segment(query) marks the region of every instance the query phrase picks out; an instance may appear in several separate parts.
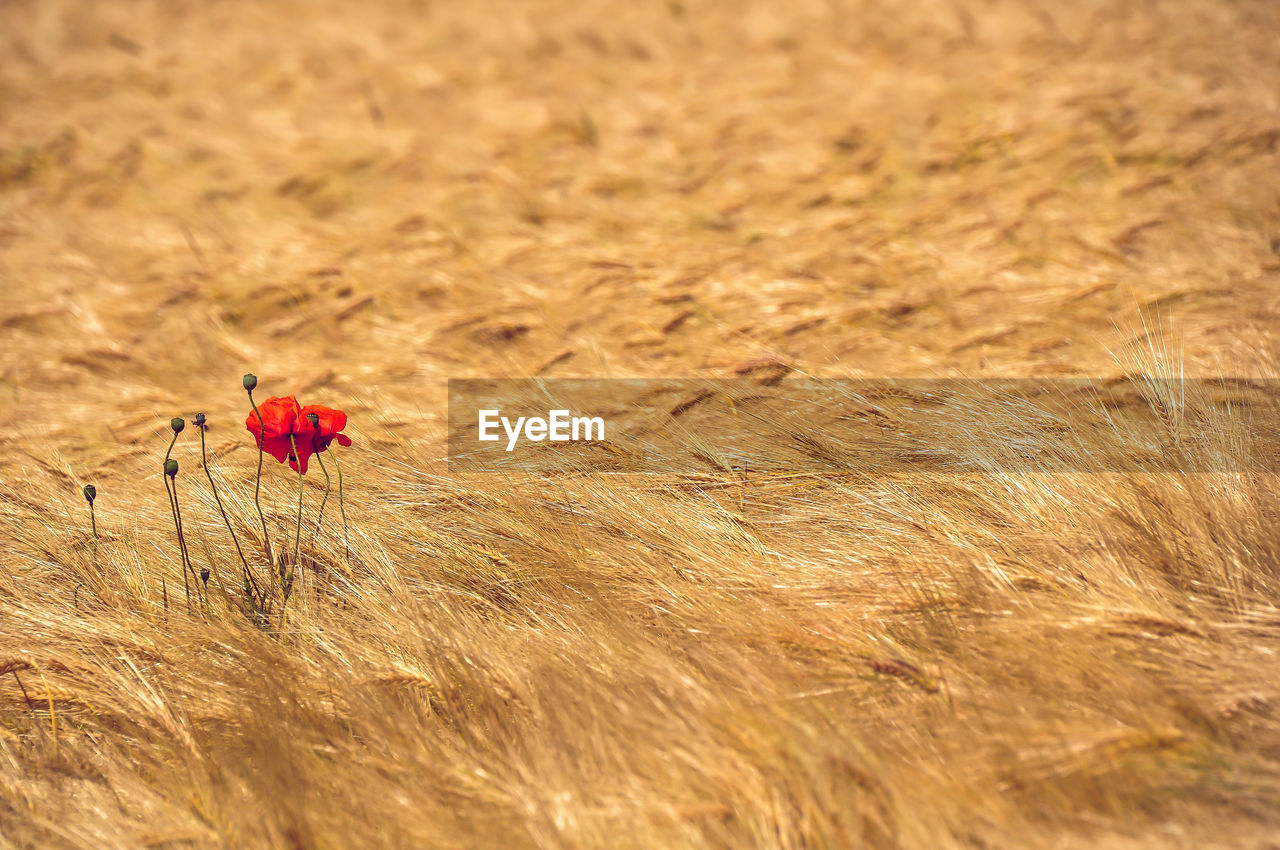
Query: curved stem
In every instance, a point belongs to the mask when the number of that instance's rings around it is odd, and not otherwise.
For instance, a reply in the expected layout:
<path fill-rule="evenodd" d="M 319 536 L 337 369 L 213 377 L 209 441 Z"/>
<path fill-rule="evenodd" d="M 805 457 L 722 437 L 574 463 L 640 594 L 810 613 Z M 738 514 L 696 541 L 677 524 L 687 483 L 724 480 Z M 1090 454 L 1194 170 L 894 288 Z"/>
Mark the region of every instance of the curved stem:
<path fill-rule="evenodd" d="M 188 612 L 190 609 L 190 590 L 186 565 L 186 555 L 183 543 L 180 523 L 177 511 L 177 505 L 174 492 L 170 488 L 170 479 L 166 474 L 164 478 L 167 495 L 170 499 L 171 513 L 174 523 L 180 551 L 180 559 L 184 581 Z"/>
<path fill-rule="evenodd" d="M 255 599 L 259 594 L 259 590 L 250 570 L 235 533 L 221 501 L 208 464 L 205 439 L 205 429 L 200 427 L 202 463 L 214 495 L 217 506 L 232 537 L 238 556 L 242 562 L 246 583 L 252 586 Z"/>
<path fill-rule="evenodd" d="M 299 479 L 299 488 L 298 507 L 295 536 L 295 551 L 293 561 L 290 565 L 287 577 L 281 576 L 284 583 L 283 593 L 286 600 L 291 590 L 294 570 L 299 563 L 301 522 L 304 488 L 304 478 L 301 467 L 302 460 L 297 451 L 296 440 L 293 434 L 290 434 L 290 441 L 297 468 Z"/>
<path fill-rule="evenodd" d="M 190 559 L 189 550 L 186 544 L 175 477 L 172 482 L 172 492 L 177 521 L 178 534 L 184 561 L 184 583 L 187 583 L 187 574 L 190 573 L 190 577 L 195 580 L 198 599 L 203 603 L 204 599 L 201 592 L 199 579 Z"/>
<path fill-rule="evenodd" d="M 186 548 L 183 539 L 181 524 L 176 499 L 176 480 L 173 481 L 174 490 L 170 490 L 170 479 L 165 468 L 169 460 L 178 435 L 176 429 L 167 450 L 162 468 L 162 480 L 164 481 L 171 508 L 171 514 L 174 522 L 180 550 L 180 560 L 182 565 L 188 612 L 190 608 L 190 589 L 188 580 Z"/>
<path fill-rule="evenodd" d="M 330 452 L 333 459 L 336 471 L 338 483 L 338 495 L 343 525 L 344 556 L 349 564 L 349 548 L 347 526 L 343 496 L 343 491 L 342 476 L 337 454 L 330 448 Z"/>
<path fill-rule="evenodd" d="M 252 396 L 252 391 L 248 390 L 248 396 L 259 424 L 259 433 L 257 438 L 258 450 L 258 466 L 255 481 L 254 501 L 260 520 L 263 533 L 266 557 L 274 570 L 275 561 L 272 551 L 270 537 L 260 503 L 260 484 L 263 461 L 263 444 L 265 440 L 265 425 Z"/>
<path fill-rule="evenodd" d="M 96 530 L 96 518 L 93 504 L 91 501 L 89 504 L 91 516 L 91 523 L 93 539 L 93 556 L 95 568 L 100 568 L 98 564 L 98 534 Z"/>
<path fill-rule="evenodd" d="M 325 475 L 326 481 L 326 487 L 318 515 L 316 529 L 312 536 L 313 541 L 318 534 L 321 527 L 324 512 L 331 486 L 331 479 L 326 467 L 323 462 L 321 453 L 316 453 L 315 457 Z"/>

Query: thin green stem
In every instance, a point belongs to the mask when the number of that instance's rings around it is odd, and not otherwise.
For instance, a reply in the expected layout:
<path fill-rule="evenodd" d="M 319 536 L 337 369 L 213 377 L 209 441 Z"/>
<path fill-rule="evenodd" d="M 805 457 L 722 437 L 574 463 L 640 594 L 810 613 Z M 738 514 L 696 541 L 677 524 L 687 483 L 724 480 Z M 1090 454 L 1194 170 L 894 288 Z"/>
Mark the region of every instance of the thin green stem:
<path fill-rule="evenodd" d="M 98 534 L 96 530 L 96 518 L 93 503 L 89 502 L 91 517 L 91 523 L 93 539 L 93 557 L 95 568 L 98 568 Z"/>
<path fill-rule="evenodd" d="M 291 433 L 290 441 L 297 468 L 299 479 L 299 493 L 295 537 L 295 552 L 293 560 L 290 566 L 287 578 L 282 577 L 285 583 L 284 594 L 286 600 L 291 590 L 294 570 L 299 563 L 301 522 L 304 490 L 304 477 L 302 471 L 302 459 L 298 454 L 295 436 Z"/>
<path fill-rule="evenodd" d="M 162 467 L 162 476 L 171 507 L 171 515 L 174 522 L 180 550 L 180 558 L 183 568 L 184 584 L 187 588 L 187 606 L 190 610 L 190 596 L 186 570 L 186 551 L 182 536 L 180 521 L 178 516 L 175 495 L 170 489 L 170 480 L 166 469 L 179 432 L 175 430 L 169 446 L 166 453 Z"/>
<path fill-rule="evenodd" d="M 180 521 L 178 517 L 176 500 L 173 492 L 170 488 L 170 478 L 166 473 L 165 480 L 166 493 L 169 497 L 171 512 L 179 545 L 184 583 L 188 611 L 190 611 L 190 590 L 186 566 L 185 546 L 183 545 Z"/>
<path fill-rule="evenodd" d="M 177 492 L 176 477 L 172 481 L 172 492 L 177 520 L 178 534 L 184 561 L 184 583 L 187 583 L 187 574 L 190 573 L 190 577 L 195 580 L 198 599 L 203 603 L 204 599 L 197 574 L 191 562 L 188 548 L 186 544 Z"/>
<path fill-rule="evenodd" d="M 331 450 L 330 451 L 335 466 L 338 483 L 338 494 L 343 526 L 344 552 L 344 556 L 349 564 L 349 549 L 347 525 L 343 495 L 342 475 L 337 453 Z"/>
<path fill-rule="evenodd" d="M 224 508 L 212 477 L 207 457 L 204 428 L 200 426 L 202 462 L 219 510 L 231 536 L 237 552 L 243 566 L 246 583 L 251 586 L 255 599 L 259 594 L 259 589 L 241 549 L 240 544 Z"/>
<path fill-rule="evenodd" d="M 248 396 L 259 423 L 258 448 L 258 466 L 255 481 L 254 502 L 259 515 L 263 534 L 266 557 L 274 570 L 275 562 L 272 550 L 270 538 L 265 520 L 260 504 L 260 484 L 263 461 L 263 445 L 265 441 L 265 425 L 252 396 L 252 390 L 248 390 Z"/>
<path fill-rule="evenodd" d="M 320 530 L 324 512 L 331 486 L 331 479 L 326 467 L 323 462 L 322 457 L 322 453 L 316 453 L 315 457 L 325 475 L 326 481 L 326 488 L 318 514 L 316 530 L 313 534 L 312 539 L 313 541 Z"/>

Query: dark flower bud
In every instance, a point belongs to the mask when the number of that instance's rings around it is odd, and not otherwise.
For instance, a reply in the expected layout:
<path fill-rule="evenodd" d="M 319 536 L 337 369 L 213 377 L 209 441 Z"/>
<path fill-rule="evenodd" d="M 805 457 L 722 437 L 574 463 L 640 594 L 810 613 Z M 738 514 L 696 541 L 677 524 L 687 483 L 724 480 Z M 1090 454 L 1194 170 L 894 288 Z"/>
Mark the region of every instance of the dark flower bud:
<path fill-rule="evenodd" d="M 203 429 L 206 425 L 206 414 L 202 412 L 195 415 L 193 422 L 196 427 Z"/>
<path fill-rule="evenodd" d="M 92 483 L 84 486 L 83 490 L 84 496 L 89 504 L 92 505 L 96 496 L 96 489 Z"/>
<path fill-rule="evenodd" d="M 245 389 L 250 392 L 256 388 L 257 384 L 257 379 L 256 375 L 250 373 L 244 375 L 242 382 Z"/>
<path fill-rule="evenodd" d="M 164 473 L 171 478 L 175 477 L 179 469 L 179 465 L 177 461 L 173 459 L 170 459 L 164 462 Z"/>
<path fill-rule="evenodd" d="M 170 426 L 175 435 L 181 432 L 185 426 L 185 422 L 182 418 L 176 417 L 171 420 Z"/>
<path fill-rule="evenodd" d="M 210 572 L 207 567 L 203 567 L 200 572 L 200 577 L 203 583 L 207 585 L 210 576 Z"/>

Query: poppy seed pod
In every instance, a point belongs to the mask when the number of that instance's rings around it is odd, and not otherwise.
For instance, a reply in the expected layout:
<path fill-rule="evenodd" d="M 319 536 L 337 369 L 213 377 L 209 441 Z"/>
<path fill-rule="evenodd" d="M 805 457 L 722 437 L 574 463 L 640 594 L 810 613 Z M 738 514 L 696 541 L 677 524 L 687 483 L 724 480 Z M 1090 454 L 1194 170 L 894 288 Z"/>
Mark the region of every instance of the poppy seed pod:
<path fill-rule="evenodd" d="M 244 375 L 242 380 L 243 386 L 247 391 L 253 391 L 257 385 L 257 376 L 251 373 L 249 373 Z"/>
<path fill-rule="evenodd" d="M 203 429 L 206 425 L 206 415 L 202 412 L 194 416 L 193 422 L 196 427 Z"/>
<path fill-rule="evenodd" d="M 92 505 L 96 496 L 96 489 L 93 484 L 84 485 L 83 492 L 84 496 L 89 504 Z"/>
<path fill-rule="evenodd" d="M 175 435 L 181 432 L 185 426 L 185 422 L 181 417 L 176 417 L 171 420 L 170 426 Z"/>
<path fill-rule="evenodd" d="M 177 461 L 173 459 L 170 459 L 164 462 L 164 473 L 171 478 L 176 477 L 179 469 L 179 465 Z"/>
<path fill-rule="evenodd" d="M 312 426 L 318 428 L 319 426 L 319 417 L 317 413 L 312 412 L 306 414 L 305 418 L 310 422 Z"/>

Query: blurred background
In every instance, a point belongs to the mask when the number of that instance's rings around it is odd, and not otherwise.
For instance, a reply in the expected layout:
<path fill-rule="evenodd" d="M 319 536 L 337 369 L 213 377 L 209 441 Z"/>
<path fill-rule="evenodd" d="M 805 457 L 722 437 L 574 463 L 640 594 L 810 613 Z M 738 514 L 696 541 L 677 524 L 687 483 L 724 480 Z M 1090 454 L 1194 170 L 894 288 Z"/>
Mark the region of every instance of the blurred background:
<path fill-rule="evenodd" d="M 290 3 L 13 0 L 0 7 L 0 257 L 1 443 L 34 436 L 66 452 L 101 457 L 152 430 L 171 407 L 239 405 L 238 375 L 254 369 L 273 395 L 321 387 L 417 428 L 440 419 L 445 376 L 602 376 L 716 374 L 775 359 L 819 375 L 1096 374 L 1116 369 L 1113 352 L 1153 329 L 1174 333 L 1190 372 L 1248 374 L 1275 360 L 1280 187 L 1274 179 L 1280 135 L 1280 9 L 1270 2 L 1105 3 L 806 0 L 790 2 L 344 2 Z"/>

